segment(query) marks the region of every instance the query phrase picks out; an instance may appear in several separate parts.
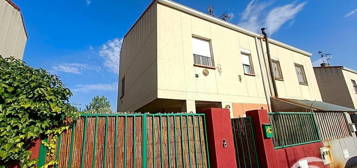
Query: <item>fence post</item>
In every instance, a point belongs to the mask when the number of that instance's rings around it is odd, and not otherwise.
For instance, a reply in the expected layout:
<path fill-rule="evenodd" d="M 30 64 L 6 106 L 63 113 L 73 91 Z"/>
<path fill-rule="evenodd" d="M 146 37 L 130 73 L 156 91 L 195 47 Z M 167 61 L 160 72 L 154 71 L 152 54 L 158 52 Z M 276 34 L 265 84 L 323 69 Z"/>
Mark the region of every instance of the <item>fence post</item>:
<path fill-rule="evenodd" d="M 230 113 L 228 109 L 214 108 L 210 108 L 212 109 L 207 109 L 202 112 L 206 114 L 206 119 L 209 143 L 210 159 L 212 167 L 221 168 L 237 168 L 236 161 L 234 143 L 233 137 L 233 133 L 231 124 Z"/>
<path fill-rule="evenodd" d="M 144 114 L 142 117 L 142 167 L 146 167 L 147 165 L 147 114 Z"/>
<path fill-rule="evenodd" d="M 273 168 L 275 167 L 273 162 L 274 158 L 274 147 L 272 139 L 265 139 L 264 136 L 263 128 L 263 124 L 268 124 L 270 123 L 268 113 L 266 110 L 252 110 L 254 111 L 249 111 L 245 114 L 253 119 L 254 129 L 256 137 L 256 141 L 257 149 L 261 165 L 261 167 L 264 167 L 269 168 L 269 167 Z"/>

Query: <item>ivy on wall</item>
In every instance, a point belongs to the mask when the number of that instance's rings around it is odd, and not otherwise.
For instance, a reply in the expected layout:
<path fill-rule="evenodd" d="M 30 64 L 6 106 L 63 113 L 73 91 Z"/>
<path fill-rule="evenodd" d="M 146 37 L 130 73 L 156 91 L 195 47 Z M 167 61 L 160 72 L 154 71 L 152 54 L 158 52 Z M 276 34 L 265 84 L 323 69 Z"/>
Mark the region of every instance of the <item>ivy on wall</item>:
<path fill-rule="evenodd" d="M 44 139 L 51 135 L 58 134 L 69 124 L 68 118 L 74 118 L 78 115 L 75 108 L 69 104 L 69 98 L 72 94 L 70 90 L 64 87 L 63 84 L 57 76 L 48 73 L 42 69 L 35 69 L 27 65 L 23 62 L 14 58 L 2 58 L 0 55 L 0 167 L 6 167 L 12 164 L 19 164 L 23 167 L 32 167 L 37 161 L 29 161 L 30 153 L 28 150 L 31 146 L 33 141 L 38 138 Z"/>

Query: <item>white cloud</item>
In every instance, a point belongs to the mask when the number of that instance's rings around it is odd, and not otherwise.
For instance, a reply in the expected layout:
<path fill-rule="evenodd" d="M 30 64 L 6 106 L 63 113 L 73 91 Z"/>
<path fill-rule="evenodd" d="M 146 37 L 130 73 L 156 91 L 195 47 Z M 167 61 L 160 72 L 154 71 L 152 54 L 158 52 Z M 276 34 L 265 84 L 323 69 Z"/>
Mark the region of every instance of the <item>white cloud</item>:
<path fill-rule="evenodd" d="M 288 21 L 294 19 L 298 13 L 302 10 L 306 3 L 305 2 L 303 3 L 297 4 L 291 3 L 293 4 L 289 4 L 279 7 L 277 7 L 271 10 L 268 15 L 266 19 L 266 25 L 268 32 L 270 35 L 278 31 L 281 27 L 284 24 Z"/>
<path fill-rule="evenodd" d="M 88 69 L 88 66 L 86 64 L 72 63 L 65 63 L 65 64 L 53 66 L 52 69 L 53 71 L 58 72 L 62 72 L 76 74 L 80 74 L 83 70 Z"/>
<path fill-rule="evenodd" d="M 355 14 L 356 12 L 357 14 L 357 8 L 355 9 L 354 9 L 345 15 L 344 17 L 349 17 Z"/>
<path fill-rule="evenodd" d="M 260 28 L 265 27 L 270 35 L 278 31 L 281 27 L 283 25 L 287 22 L 294 19 L 298 13 L 302 10 L 306 3 L 302 3 L 298 4 L 292 3 L 282 6 L 275 7 L 269 11 L 266 9 L 272 4 L 268 2 L 259 2 L 255 0 L 249 1 L 249 3 L 243 12 L 242 12 L 240 21 L 238 25 L 244 28 L 254 32 L 259 33 L 260 32 Z"/>
<path fill-rule="evenodd" d="M 104 58 L 104 66 L 108 68 L 108 69 L 116 74 L 120 73 L 119 72 L 119 57 L 122 44 L 122 39 L 114 38 L 116 39 L 110 40 L 104 44 L 102 46 L 99 52 L 99 55 Z"/>
<path fill-rule="evenodd" d="M 113 84 L 85 84 L 75 85 L 77 86 L 73 89 L 71 89 L 75 92 L 82 92 L 99 91 L 115 91 L 117 88 L 117 84 L 115 83 L 111 83 Z"/>
<path fill-rule="evenodd" d="M 254 0 L 253 0 L 249 2 L 249 3 L 243 12 L 242 11 L 240 23 L 238 25 L 244 28 L 252 31 L 257 32 L 259 31 L 263 24 L 263 20 L 262 14 L 264 10 L 265 9 L 271 4 L 269 3 L 260 3 Z"/>
<path fill-rule="evenodd" d="M 86 4 L 89 5 L 93 2 L 90 0 L 86 0 Z"/>

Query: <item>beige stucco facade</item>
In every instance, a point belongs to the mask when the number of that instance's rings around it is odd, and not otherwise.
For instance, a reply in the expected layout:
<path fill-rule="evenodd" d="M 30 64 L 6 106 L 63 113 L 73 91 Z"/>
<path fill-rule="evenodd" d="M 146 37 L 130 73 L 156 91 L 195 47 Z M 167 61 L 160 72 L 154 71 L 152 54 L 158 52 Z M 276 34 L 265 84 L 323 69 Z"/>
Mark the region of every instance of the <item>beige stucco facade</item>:
<path fill-rule="evenodd" d="M 340 66 L 331 66 L 327 67 L 315 67 L 314 69 L 321 94 L 323 101 L 343 106 L 352 108 L 357 109 L 357 93 L 353 85 L 352 80 L 355 80 L 357 83 L 357 72 L 353 70 Z"/>
<path fill-rule="evenodd" d="M 27 39 L 27 34 L 25 29 L 21 12 L 19 8 L 10 0 L 0 0 L 0 54 L 4 57 L 8 57 L 12 56 L 19 59 L 22 59 Z"/>
<path fill-rule="evenodd" d="M 169 100 L 177 100 L 173 109 L 190 112 L 195 112 L 198 107 L 203 107 L 211 102 L 216 106 L 231 108 L 232 116 L 241 114 L 242 109 L 263 108 L 268 109 L 272 92 L 272 82 L 269 76 L 267 58 L 264 47 L 265 43 L 260 35 L 247 31 L 229 23 L 186 7 L 171 1 L 161 0 L 153 3 L 129 32 L 124 39 L 121 56 L 120 74 L 121 78 L 125 75 L 125 94 L 118 102 L 118 111 L 131 111 L 138 110 L 143 111 L 155 109 L 153 104 L 157 105 L 159 111 L 170 106 Z M 284 81 L 277 81 L 279 96 L 286 98 L 321 100 L 311 62 L 309 53 L 279 42 L 272 40 L 270 44 L 272 58 L 280 60 Z M 192 37 L 202 38 L 210 41 L 212 55 L 214 62 L 214 66 L 208 68 L 195 66 L 192 51 Z M 243 70 L 241 52 L 243 51 L 251 53 L 251 60 L 255 75 L 246 75 Z M 294 62 L 304 66 L 308 85 L 299 85 L 295 71 Z M 142 33 L 133 31 L 137 27 L 142 26 L 146 19 L 152 24 Z M 145 42 L 131 38 L 132 33 L 142 37 L 150 36 L 151 38 Z M 128 53 L 130 49 L 144 54 L 136 54 Z M 136 81 L 127 81 L 127 77 L 135 77 Z M 137 40 L 133 46 L 128 43 L 132 40 Z M 136 71 L 128 72 L 128 67 Z M 120 93 L 122 82 L 120 82 L 119 91 Z M 148 97 L 144 102 L 142 97 Z M 149 49 L 144 45 L 150 45 Z M 160 103 L 154 102 L 160 99 Z M 128 62 L 133 62 L 129 66 Z M 127 104 L 137 104 L 132 106 Z"/>

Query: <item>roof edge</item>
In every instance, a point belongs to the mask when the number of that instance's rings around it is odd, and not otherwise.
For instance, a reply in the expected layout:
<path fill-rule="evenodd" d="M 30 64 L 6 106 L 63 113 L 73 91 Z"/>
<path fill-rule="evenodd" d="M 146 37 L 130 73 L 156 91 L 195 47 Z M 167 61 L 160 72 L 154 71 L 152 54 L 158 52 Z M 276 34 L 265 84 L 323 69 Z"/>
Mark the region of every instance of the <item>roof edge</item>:
<path fill-rule="evenodd" d="M 217 18 L 204 13 L 191 8 L 170 0 L 157 0 L 158 3 L 181 11 L 192 15 L 200 18 L 214 23 L 222 26 L 239 32 L 250 36 L 255 37 L 262 39 L 263 39 L 263 36 L 259 34 L 246 30 L 238 26 L 228 22 L 226 22 Z M 291 50 L 310 57 L 312 54 L 306 51 L 297 48 L 279 41 L 269 38 L 269 42 L 271 43 L 287 49 Z"/>
<path fill-rule="evenodd" d="M 11 0 L 5 0 L 5 1 L 18 11 L 20 14 L 21 19 L 23 26 L 26 37 L 28 40 L 28 34 L 25 24 L 23 15 L 21 9 Z"/>
<path fill-rule="evenodd" d="M 326 67 L 312 67 L 315 69 L 319 69 L 317 68 L 322 69 L 329 69 L 327 68 L 336 69 L 340 69 L 348 71 L 352 73 L 353 73 L 357 74 L 357 71 L 346 67 L 344 66 L 328 66 Z"/>

